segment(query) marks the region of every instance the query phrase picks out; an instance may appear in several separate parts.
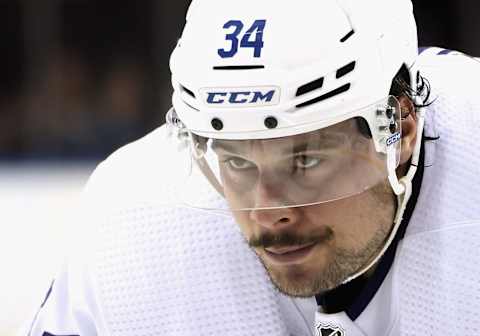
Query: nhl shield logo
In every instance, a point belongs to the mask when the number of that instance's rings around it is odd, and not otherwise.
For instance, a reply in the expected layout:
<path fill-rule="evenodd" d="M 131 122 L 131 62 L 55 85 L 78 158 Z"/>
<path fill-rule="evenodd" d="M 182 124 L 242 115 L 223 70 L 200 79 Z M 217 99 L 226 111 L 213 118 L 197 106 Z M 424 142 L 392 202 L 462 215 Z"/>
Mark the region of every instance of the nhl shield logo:
<path fill-rule="evenodd" d="M 316 329 L 316 336 L 346 336 L 345 333 L 344 329 L 337 325 L 335 325 L 331 323 L 323 323 L 321 322 L 317 324 Z"/>

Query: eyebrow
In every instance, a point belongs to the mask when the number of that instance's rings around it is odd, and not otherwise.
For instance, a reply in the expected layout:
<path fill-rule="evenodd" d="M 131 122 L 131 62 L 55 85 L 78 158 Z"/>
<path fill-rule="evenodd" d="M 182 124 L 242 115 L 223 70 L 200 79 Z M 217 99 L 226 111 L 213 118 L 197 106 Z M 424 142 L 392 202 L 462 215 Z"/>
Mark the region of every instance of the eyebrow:
<path fill-rule="evenodd" d="M 308 141 L 309 139 L 302 140 L 302 141 L 292 146 L 294 147 L 288 146 L 280 153 L 283 154 L 300 153 L 309 150 L 318 150 L 331 148 L 333 146 L 328 145 L 328 141 Z M 242 145 L 237 145 L 223 141 L 224 142 L 217 141 L 213 141 L 211 146 L 214 151 L 220 150 L 234 154 L 243 154 L 246 152 L 245 149 L 246 146 Z M 249 139 L 244 141 L 250 141 Z M 242 139 L 238 141 L 243 141 Z"/>
<path fill-rule="evenodd" d="M 236 146 L 227 142 L 221 142 L 213 140 L 211 146 L 214 151 L 215 151 L 218 149 L 228 152 L 233 153 L 238 153 L 239 151 L 235 149 L 239 146 Z"/>

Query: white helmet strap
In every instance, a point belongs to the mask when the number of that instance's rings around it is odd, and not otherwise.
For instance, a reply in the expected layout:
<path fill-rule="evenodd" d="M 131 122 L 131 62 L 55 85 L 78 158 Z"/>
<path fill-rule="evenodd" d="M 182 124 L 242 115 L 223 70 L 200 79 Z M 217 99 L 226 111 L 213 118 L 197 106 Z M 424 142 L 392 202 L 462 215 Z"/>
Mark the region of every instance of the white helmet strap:
<path fill-rule="evenodd" d="M 398 186 L 396 190 L 401 190 L 401 194 L 397 194 L 397 208 L 392 230 L 391 231 L 387 240 L 383 247 L 375 257 L 366 265 L 354 274 L 350 276 L 341 283 L 344 284 L 351 281 L 365 273 L 378 263 L 379 261 L 393 241 L 397 233 L 403 218 L 403 216 L 412 193 L 412 181 L 417 169 L 419 161 L 425 118 L 425 109 L 421 106 L 417 111 L 418 122 L 416 142 L 412 156 L 409 169 L 406 175 L 399 180 L 395 177 L 395 186 Z M 394 184 L 392 187 L 395 190 Z"/>

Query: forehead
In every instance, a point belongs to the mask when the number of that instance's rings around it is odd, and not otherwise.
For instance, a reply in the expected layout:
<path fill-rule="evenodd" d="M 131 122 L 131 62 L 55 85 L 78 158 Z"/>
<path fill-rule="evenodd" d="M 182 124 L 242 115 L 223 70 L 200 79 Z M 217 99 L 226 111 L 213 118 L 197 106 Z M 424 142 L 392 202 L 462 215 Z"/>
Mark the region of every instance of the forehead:
<path fill-rule="evenodd" d="M 270 139 L 246 140 L 213 140 L 212 147 L 215 151 L 220 150 L 236 153 L 250 152 L 255 149 L 262 149 L 270 152 L 288 151 L 288 152 L 305 150 L 310 148 L 317 149 L 337 147 L 345 144 L 359 133 L 354 120 L 352 119 L 318 130 L 307 133 L 286 137 Z"/>

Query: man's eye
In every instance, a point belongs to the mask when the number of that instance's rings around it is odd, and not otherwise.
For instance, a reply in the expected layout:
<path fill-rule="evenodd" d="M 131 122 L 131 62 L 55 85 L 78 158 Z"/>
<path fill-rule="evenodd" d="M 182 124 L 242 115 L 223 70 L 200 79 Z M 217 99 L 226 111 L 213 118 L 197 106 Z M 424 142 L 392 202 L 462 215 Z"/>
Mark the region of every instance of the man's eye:
<path fill-rule="evenodd" d="M 295 157 L 295 167 L 297 168 L 304 169 L 308 169 L 316 167 L 321 161 L 320 158 L 312 156 L 306 155 L 299 155 Z"/>
<path fill-rule="evenodd" d="M 238 157 L 234 157 L 227 160 L 226 161 L 230 167 L 236 170 L 244 170 L 253 168 L 256 166 L 251 162 L 249 161 Z"/>

